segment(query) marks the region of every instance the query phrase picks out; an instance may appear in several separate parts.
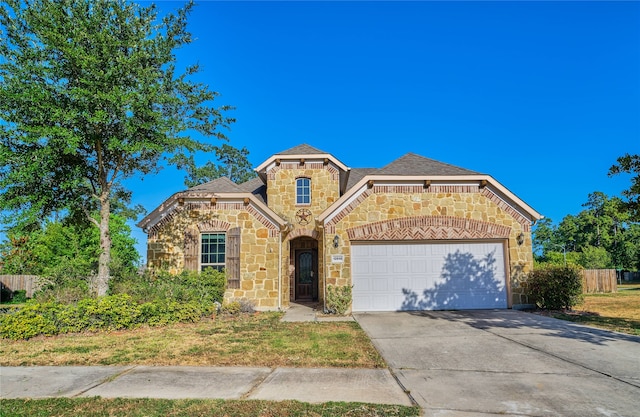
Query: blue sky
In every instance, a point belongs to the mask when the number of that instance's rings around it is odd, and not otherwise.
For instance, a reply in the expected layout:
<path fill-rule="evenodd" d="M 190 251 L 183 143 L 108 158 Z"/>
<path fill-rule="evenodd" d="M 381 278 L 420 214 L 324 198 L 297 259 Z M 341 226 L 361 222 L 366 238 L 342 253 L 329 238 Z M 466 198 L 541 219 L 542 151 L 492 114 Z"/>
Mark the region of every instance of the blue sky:
<path fill-rule="evenodd" d="M 607 169 L 624 153 L 640 153 L 640 2 L 288 2 L 232 2 L 200 1 L 191 16 L 189 28 L 196 41 L 178 52 L 181 65 L 200 63 L 203 71 L 197 78 L 221 94 L 217 104 L 237 107 L 230 115 L 238 120 L 227 133 L 232 146 L 249 148 L 251 162 L 256 166 L 273 154 L 304 142 L 330 153 L 350 167 L 381 167 L 408 152 L 491 175 L 544 216 L 558 222 L 566 215 L 579 213 L 590 192 L 601 191 L 613 197 L 629 186 L 629 177 L 607 178 Z M 127 182 L 134 192 L 134 201 L 150 212 L 173 193 L 184 189 L 184 174 L 167 168 L 161 174 Z M 145 257 L 145 235 L 134 226 L 139 251 Z M 163 11 L 174 10 L 183 2 L 164 1 L 156 2 Z"/>

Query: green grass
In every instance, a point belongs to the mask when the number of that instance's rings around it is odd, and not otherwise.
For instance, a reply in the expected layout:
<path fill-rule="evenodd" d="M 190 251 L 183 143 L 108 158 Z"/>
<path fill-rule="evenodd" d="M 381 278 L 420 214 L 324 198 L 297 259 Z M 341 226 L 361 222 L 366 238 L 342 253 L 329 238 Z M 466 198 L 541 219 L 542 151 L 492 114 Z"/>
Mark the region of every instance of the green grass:
<path fill-rule="evenodd" d="M 420 416 L 420 408 L 395 405 L 383 405 L 356 403 L 332 402 L 320 404 L 312 404 L 295 401 L 274 402 L 270 401 L 238 400 L 227 401 L 221 400 L 173 400 L 151 399 L 109 399 L 97 398 L 58 398 L 33 400 L 13 399 L 0 399 L 0 417 L 59 417 L 68 416 L 101 417 L 105 416 L 116 417 L 120 416 L 125 417 L 179 416 L 200 417 L 210 416 L 221 417 L 284 417 L 305 416 L 332 417 L 336 416 L 367 417 L 387 416 L 392 417 Z"/>
<path fill-rule="evenodd" d="M 619 285 L 617 293 L 591 294 L 585 294 L 583 302 L 575 307 L 573 312 L 555 312 L 551 315 L 556 318 L 566 320 L 599 328 L 621 332 L 633 335 L 640 335 L 640 283 L 637 283 Z"/>
<path fill-rule="evenodd" d="M 0 344 L 0 366 L 71 365 L 159 365 L 302 367 L 327 367 L 382 368 L 386 366 L 366 335 L 356 322 L 322 322 L 286 323 L 280 321 L 282 313 L 259 313 L 232 317 L 221 316 L 196 323 L 108 332 L 74 334 L 45 337 L 41 336 L 28 340 L 3 340 Z"/>

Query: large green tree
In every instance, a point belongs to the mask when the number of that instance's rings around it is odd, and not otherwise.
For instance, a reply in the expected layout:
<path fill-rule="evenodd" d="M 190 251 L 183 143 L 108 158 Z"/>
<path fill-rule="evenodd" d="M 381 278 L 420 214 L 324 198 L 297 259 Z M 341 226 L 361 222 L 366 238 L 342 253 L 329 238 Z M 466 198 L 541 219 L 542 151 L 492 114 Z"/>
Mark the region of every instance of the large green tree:
<path fill-rule="evenodd" d="M 634 221 L 640 222 L 640 154 L 630 155 L 632 154 L 625 154 L 625 155 L 617 159 L 617 164 L 613 165 L 609 170 L 608 175 L 611 176 L 619 175 L 624 173 L 632 175 L 630 188 L 623 191 L 622 195 L 628 199 L 624 202 L 626 210 Z"/>
<path fill-rule="evenodd" d="M 189 160 L 197 151 L 212 151 L 213 145 L 204 139 L 194 139 L 190 134 L 205 138 L 223 138 L 220 128 L 229 126 L 234 120 L 224 115 L 229 106 L 213 107 L 213 101 L 217 94 L 206 85 L 192 81 L 191 76 L 200 70 L 196 65 L 178 71 L 175 50 L 193 41 L 186 24 L 193 2 L 159 20 L 155 6 L 144 7 L 122 0 L 5 0 L 0 7 L 0 208 L 11 215 L 4 220 L 11 225 L 36 223 L 56 212 L 81 212 L 99 229 L 100 246 L 98 273 L 91 287 L 99 296 L 106 293 L 110 276 L 111 242 L 109 220 L 114 200 L 127 202 L 131 193 L 123 187 L 123 179 L 153 173 L 177 156 Z"/>
<path fill-rule="evenodd" d="M 203 166 L 197 166 L 193 160 L 179 157 L 174 159 L 178 167 L 185 170 L 187 174 L 183 183 L 188 187 L 193 187 L 213 180 L 222 177 L 227 177 L 232 181 L 239 184 L 248 181 L 256 176 L 248 159 L 249 151 L 244 147 L 239 149 L 227 144 L 223 144 L 222 146 L 214 148 L 218 163 L 209 160 Z"/>

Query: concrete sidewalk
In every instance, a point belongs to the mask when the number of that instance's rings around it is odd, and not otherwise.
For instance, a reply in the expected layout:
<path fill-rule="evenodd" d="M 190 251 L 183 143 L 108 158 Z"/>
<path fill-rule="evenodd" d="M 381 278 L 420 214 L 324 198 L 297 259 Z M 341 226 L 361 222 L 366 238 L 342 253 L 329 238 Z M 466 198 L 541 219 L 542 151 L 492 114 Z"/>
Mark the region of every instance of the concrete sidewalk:
<path fill-rule="evenodd" d="M 300 368 L 234 367 L 146 366 L 74 366 L 64 367 L 43 366 L 39 367 L 0 367 L 0 398 L 92 397 L 97 396 L 108 398 L 225 399 L 294 400 L 312 403 L 341 401 L 383 404 L 413 405 L 409 397 L 399 385 L 388 369 Z M 312 321 L 354 321 L 353 317 L 323 316 L 314 304 L 292 304 L 281 321 L 299 322 Z"/>
<path fill-rule="evenodd" d="M 5 399 L 12 398 L 87 397 L 99 396 L 107 398 L 227 399 L 294 400 L 312 403 L 319 403 L 331 401 L 342 401 L 384 404 L 412 405 L 411 401 L 387 369 L 275 368 L 253 367 L 195 367 L 177 366 L 165 367 L 143 366 L 80 366 L 60 367 L 45 366 L 41 367 L 0 367 L 0 397 Z"/>

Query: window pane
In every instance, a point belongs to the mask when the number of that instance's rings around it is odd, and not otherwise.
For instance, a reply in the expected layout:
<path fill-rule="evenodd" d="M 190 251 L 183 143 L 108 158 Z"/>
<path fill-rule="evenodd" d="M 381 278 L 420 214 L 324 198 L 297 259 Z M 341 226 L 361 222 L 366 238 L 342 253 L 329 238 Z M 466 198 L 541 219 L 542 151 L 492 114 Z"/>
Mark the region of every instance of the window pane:
<path fill-rule="evenodd" d="M 311 193 L 310 188 L 310 178 L 300 178 L 296 180 L 296 204 L 310 204 L 310 197 Z"/>
<path fill-rule="evenodd" d="M 201 234 L 201 270 L 208 268 L 213 268 L 217 270 L 223 270 L 224 268 L 226 244 L 225 246 L 226 236 L 224 233 Z"/>

